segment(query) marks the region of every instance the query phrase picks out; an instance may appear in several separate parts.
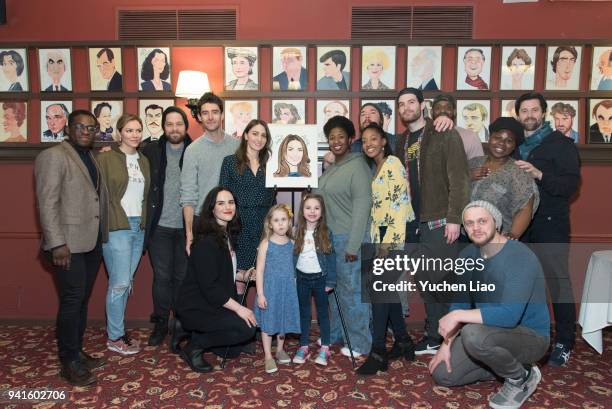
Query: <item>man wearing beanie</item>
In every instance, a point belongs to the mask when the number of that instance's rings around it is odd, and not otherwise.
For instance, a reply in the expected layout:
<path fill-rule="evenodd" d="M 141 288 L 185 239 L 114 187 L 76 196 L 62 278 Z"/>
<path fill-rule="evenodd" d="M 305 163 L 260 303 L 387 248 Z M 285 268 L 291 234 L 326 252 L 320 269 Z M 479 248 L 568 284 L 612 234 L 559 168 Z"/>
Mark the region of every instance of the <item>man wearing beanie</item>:
<path fill-rule="evenodd" d="M 180 176 L 185 149 L 191 143 L 191 139 L 187 133 L 188 125 L 187 115 L 178 107 L 172 106 L 163 111 L 162 120 L 163 135 L 157 140 L 151 142 L 143 149 L 143 153 L 149 160 L 151 176 L 151 186 L 149 191 L 146 227 L 145 247 L 148 251 L 153 271 L 153 299 L 154 309 L 151 320 L 155 325 L 147 344 L 156 347 L 161 344 L 168 332 L 170 311 L 174 311 L 177 292 L 187 270 L 187 258 L 185 252 L 185 232 L 183 224 L 182 210 L 180 206 Z M 175 330 L 171 349 L 174 349 L 178 334 Z"/>
<path fill-rule="evenodd" d="M 550 324 L 543 273 L 536 255 L 524 243 L 509 240 L 500 234 L 502 223 L 501 212 L 492 204 L 485 201 L 473 201 L 466 206 L 462 214 L 463 225 L 472 243 L 462 251 L 457 262 L 462 260 L 467 267 L 470 260 L 474 266 L 458 277 L 458 285 L 466 285 L 469 291 L 457 291 L 449 313 L 440 319 L 439 332 L 444 338 L 444 343 L 429 364 L 429 370 L 436 384 L 446 386 L 459 386 L 487 380 L 493 380 L 497 377 L 504 379 L 504 385 L 488 399 L 491 408 L 520 408 L 535 390 L 541 379 L 540 369 L 534 364 L 545 354 L 549 344 Z M 482 290 L 485 285 L 489 291 Z"/>
<path fill-rule="evenodd" d="M 440 115 L 434 122 L 423 117 L 424 101 L 422 92 L 415 88 L 406 88 L 399 92 L 397 100 L 400 119 L 407 129 L 404 133 L 399 135 L 394 152 L 405 166 L 411 199 L 416 220 L 407 224 L 406 243 L 420 242 L 424 255 L 443 259 L 457 257 L 457 239 L 460 233 L 461 211 L 468 202 L 470 193 L 468 166 L 463 144 L 460 136 L 455 129 L 438 129 L 438 125 L 453 125 L 452 119 Z M 448 306 L 439 293 L 434 292 L 420 291 L 426 308 L 425 336 L 416 344 L 415 355 L 435 354 L 442 340 L 438 330 L 438 321 L 448 310 Z M 444 271 L 427 271 L 417 275 L 417 280 L 441 281 L 448 273 Z"/>
<path fill-rule="evenodd" d="M 569 202 L 578 189 L 580 178 L 580 160 L 575 143 L 560 132 L 552 130 L 548 121 L 544 121 L 547 105 L 543 96 L 538 93 L 525 93 L 516 100 L 515 107 L 518 118 L 525 130 L 525 140 L 519 147 L 521 159 L 515 163 L 534 179 L 540 193 L 540 203 L 532 222 L 521 240 L 538 245 L 534 248 L 542 264 L 552 300 L 555 325 L 555 336 L 548 364 L 555 366 L 564 366 L 568 361 L 575 342 L 576 318 L 575 303 L 568 265 L 568 247 L 570 231 Z"/>

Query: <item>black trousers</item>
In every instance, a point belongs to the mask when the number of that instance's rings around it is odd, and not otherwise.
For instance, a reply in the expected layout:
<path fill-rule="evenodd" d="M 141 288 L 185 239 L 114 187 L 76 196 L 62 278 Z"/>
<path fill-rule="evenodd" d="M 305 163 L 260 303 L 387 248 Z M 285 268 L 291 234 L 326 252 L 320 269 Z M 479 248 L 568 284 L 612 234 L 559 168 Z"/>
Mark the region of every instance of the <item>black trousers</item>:
<path fill-rule="evenodd" d="M 196 329 L 192 334 L 191 342 L 194 347 L 198 347 L 205 350 L 210 349 L 220 356 L 226 347 L 241 345 L 251 339 L 255 334 L 255 327 L 249 327 L 244 320 L 232 311 L 221 307 L 225 311 L 222 311 L 222 317 L 218 317 L 215 330 L 210 330 Z M 239 352 L 241 348 L 233 348 L 229 357 L 235 356 Z"/>
<path fill-rule="evenodd" d="M 187 256 L 185 250 L 185 233 L 184 229 L 169 228 L 161 226 L 157 226 L 151 238 L 151 242 L 148 248 L 151 264 L 153 268 L 153 284 L 152 288 L 153 304 L 154 308 L 152 317 L 155 322 L 163 322 L 167 323 L 171 311 L 175 311 L 176 302 L 180 286 L 186 275 L 187 269 Z"/>
<path fill-rule="evenodd" d="M 86 328 L 88 303 L 102 258 L 101 244 L 99 239 L 93 251 L 85 253 L 71 253 L 71 264 L 68 270 L 55 266 L 54 268 L 56 281 L 59 294 L 59 308 L 57 316 L 56 331 L 59 358 L 62 363 L 66 363 L 78 359 L 80 351 L 83 345 L 83 336 Z M 47 251 L 47 257 L 50 258 L 51 254 Z"/>
<path fill-rule="evenodd" d="M 528 242 L 540 260 L 549 291 L 553 308 L 555 327 L 555 341 L 572 348 L 575 342 L 576 318 L 575 302 L 572 285 L 569 275 L 568 259 L 569 253 L 569 217 L 541 216 L 536 216 L 522 238 Z"/>

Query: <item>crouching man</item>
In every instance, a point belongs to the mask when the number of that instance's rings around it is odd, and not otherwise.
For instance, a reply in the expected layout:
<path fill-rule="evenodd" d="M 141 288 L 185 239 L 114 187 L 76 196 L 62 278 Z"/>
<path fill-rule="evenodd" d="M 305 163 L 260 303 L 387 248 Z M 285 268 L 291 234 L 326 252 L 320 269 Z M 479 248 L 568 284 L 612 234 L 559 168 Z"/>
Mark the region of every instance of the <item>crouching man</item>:
<path fill-rule="evenodd" d="M 495 206 L 485 201 L 475 201 L 466 206 L 462 215 L 463 225 L 472 243 L 460 253 L 460 258 L 476 260 L 475 267 L 461 278 L 472 290 L 460 295 L 460 302 L 451 303 L 450 312 L 439 321 L 439 332 L 444 341 L 438 352 L 430 362 L 429 369 L 436 383 L 445 386 L 458 386 L 503 377 L 504 383 L 500 390 L 489 399 L 490 408 L 519 408 L 535 390 L 541 379 L 541 372 L 535 364 L 547 351 L 549 344 L 550 319 L 546 302 L 545 283 L 541 266 L 535 254 L 521 242 L 508 240 L 500 234 L 502 215 Z M 495 292 L 478 291 L 474 289 L 478 283 L 495 285 Z"/>

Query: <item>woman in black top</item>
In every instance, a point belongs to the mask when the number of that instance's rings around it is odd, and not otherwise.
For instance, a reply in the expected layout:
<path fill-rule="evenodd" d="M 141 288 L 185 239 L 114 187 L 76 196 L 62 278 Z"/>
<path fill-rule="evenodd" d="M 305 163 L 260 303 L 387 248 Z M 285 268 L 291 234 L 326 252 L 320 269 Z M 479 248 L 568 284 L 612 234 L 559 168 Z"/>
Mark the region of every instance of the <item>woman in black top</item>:
<path fill-rule="evenodd" d="M 191 340 L 180 352 L 181 356 L 195 372 L 210 372 L 213 368 L 202 356 L 204 350 L 213 347 L 236 345 L 254 337 L 256 321 L 252 311 L 238 303 L 234 282 L 236 267 L 235 245 L 239 227 L 235 200 L 233 194 L 225 188 L 218 186 L 210 191 L 203 204 L 198 232 L 198 238 L 192 247 L 186 279 L 182 283 L 177 311 L 184 328 L 192 332 Z"/>

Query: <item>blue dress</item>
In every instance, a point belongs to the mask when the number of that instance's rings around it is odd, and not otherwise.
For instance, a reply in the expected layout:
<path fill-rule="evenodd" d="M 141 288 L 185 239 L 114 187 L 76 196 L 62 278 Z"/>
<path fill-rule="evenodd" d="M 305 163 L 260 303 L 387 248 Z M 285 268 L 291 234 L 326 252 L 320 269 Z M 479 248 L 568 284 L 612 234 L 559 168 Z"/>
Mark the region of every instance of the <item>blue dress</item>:
<path fill-rule="evenodd" d="M 254 311 L 257 322 L 262 331 L 270 335 L 292 333 L 300 333 L 300 319 L 293 259 L 293 244 L 290 240 L 285 244 L 277 244 L 269 240 L 264 271 L 264 294 L 267 300 L 267 307 L 264 311 L 258 307 L 258 301 L 256 296 Z"/>

